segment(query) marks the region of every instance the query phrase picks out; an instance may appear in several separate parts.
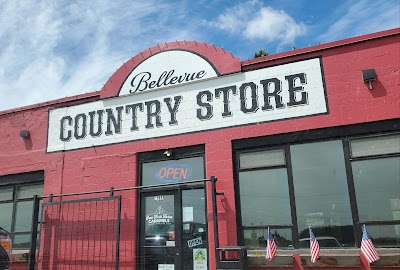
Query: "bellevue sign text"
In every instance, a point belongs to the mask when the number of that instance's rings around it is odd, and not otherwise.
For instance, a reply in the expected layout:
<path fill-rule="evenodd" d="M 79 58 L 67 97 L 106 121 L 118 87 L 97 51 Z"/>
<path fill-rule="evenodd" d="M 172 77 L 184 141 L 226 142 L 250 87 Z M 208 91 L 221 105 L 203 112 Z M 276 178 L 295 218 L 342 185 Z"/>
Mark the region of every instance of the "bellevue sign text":
<path fill-rule="evenodd" d="M 307 60 L 240 73 L 217 77 L 213 76 L 206 80 L 202 80 L 212 69 L 202 68 L 196 71 L 184 72 L 173 68 L 160 70 L 156 76 L 149 70 L 129 75 L 118 97 L 62 108 L 53 109 L 49 111 L 48 152 L 68 150 L 181 134 L 285 119 L 327 113 L 327 107 L 320 58 Z"/>

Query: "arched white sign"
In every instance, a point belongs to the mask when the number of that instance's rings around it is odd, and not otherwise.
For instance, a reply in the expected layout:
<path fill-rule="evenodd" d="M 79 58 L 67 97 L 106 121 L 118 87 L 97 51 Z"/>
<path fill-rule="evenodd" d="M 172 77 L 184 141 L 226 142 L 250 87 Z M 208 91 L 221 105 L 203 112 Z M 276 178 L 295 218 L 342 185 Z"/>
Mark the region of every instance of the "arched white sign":
<path fill-rule="evenodd" d="M 120 89 L 119 96 L 140 93 L 167 87 L 171 87 L 212 78 L 218 76 L 213 66 L 204 58 L 192 52 L 180 50 L 173 50 L 169 51 L 163 51 L 148 58 L 138 65 L 128 76 Z"/>

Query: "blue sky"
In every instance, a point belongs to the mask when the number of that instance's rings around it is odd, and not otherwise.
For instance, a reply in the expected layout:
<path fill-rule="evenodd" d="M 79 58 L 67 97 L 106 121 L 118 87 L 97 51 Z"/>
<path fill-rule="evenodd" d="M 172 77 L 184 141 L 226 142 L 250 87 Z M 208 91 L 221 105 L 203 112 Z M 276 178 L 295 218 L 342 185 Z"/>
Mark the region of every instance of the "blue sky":
<path fill-rule="evenodd" d="M 304 0 L 273 0 L 269 1 L 253 0 L 179 0 L 109 0 L 26 0 L 22 1 L 0 0 L 0 111 L 69 96 L 100 90 L 107 80 L 122 64 L 141 51 L 160 43 L 179 40 L 194 40 L 209 43 L 223 48 L 243 60 L 251 58 L 255 52 L 262 48 L 273 54 L 290 50 L 294 47 L 300 48 L 393 28 L 400 27 L 400 0 L 360 0 L 356 1 Z"/>

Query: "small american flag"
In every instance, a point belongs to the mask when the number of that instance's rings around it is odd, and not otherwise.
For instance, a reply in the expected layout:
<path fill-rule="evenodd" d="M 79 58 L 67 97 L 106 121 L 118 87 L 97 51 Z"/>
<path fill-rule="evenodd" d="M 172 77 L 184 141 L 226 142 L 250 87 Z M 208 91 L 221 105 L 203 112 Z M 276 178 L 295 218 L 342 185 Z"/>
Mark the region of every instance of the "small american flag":
<path fill-rule="evenodd" d="M 271 262 L 275 255 L 277 250 L 277 246 L 274 238 L 270 231 L 269 226 L 268 229 L 268 235 L 266 251 L 266 259 Z"/>
<path fill-rule="evenodd" d="M 319 257 L 320 249 L 319 244 L 312 231 L 311 228 L 309 228 L 310 242 L 311 261 L 311 262 L 315 263 L 316 261 Z"/>
<path fill-rule="evenodd" d="M 367 226 L 363 225 L 363 231 L 361 245 L 361 252 L 365 257 L 369 263 L 377 261 L 379 259 L 379 255 L 378 255 L 372 242 L 367 232 L 366 227 Z"/>

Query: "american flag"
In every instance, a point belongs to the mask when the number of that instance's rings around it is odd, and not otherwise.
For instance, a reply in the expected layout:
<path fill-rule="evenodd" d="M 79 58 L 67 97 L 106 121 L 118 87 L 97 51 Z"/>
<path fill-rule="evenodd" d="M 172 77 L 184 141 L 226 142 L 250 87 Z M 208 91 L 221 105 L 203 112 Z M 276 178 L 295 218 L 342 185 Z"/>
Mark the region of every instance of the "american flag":
<path fill-rule="evenodd" d="M 275 255 L 277 250 L 277 246 L 274 238 L 270 231 L 269 226 L 268 229 L 268 235 L 266 251 L 266 259 L 271 262 Z"/>
<path fill-rule="evenodd" d="M 309 230 L 310 240 L 310 244 L 311 260 L 314 264 L 319 257 L 320 249 L 319 244 L 312 231 L 310 227 Z"/>
<path fill-rule="evenodd" d="M 361 245 L 361 252 L 365 257 L 369 263 L 377 261 L 379 259 L 379 255 L 378 255 L 372 242 L 367 232 L 366 227 L 367 226 L 363 225 L 363 231 Z"/>

